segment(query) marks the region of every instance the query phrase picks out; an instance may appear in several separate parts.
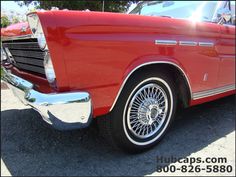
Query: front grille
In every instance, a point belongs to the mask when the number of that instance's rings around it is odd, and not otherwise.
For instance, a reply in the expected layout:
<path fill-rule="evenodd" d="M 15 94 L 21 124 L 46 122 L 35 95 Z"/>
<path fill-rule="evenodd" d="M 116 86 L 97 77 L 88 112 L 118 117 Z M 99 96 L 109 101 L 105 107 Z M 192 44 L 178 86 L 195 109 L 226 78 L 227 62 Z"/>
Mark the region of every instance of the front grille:
<path fill-rule="evenodd" d="M 20 70 L 24 70 L 25 71 L 34 73 L 45 76 L 44 63 L 43 65 L 45 52 L 41 50 L 38 44 L 37 39 L 21 39 L 23 40 L 4 41 L 2 42 L 3 48 L 8 49 L 11 55 L 12 55 L 12 59 L 10 59 L 10 61 L 14 66 Z"/>

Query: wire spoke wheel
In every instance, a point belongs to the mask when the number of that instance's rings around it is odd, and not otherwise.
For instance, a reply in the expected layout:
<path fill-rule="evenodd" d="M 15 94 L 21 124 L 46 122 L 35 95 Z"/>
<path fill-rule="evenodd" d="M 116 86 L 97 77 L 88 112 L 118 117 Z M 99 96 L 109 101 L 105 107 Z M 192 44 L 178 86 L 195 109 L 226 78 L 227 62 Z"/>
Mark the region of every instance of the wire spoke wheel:
<path fill-rule="evenodd" d="M 121 93 L 116 105 L 114 106 L 114 110 L 110 113 L 111 118 L 106 119 L 105 123 L 102 119 L 100 125 L 104 125 L 106 131 L 104 131 L 105 135 L 109 137 L 109 141 L 116 147 L 120 148 L 128 152 L 140 152 L 148 149 L 159 143 L 166 133 L 172 122 L 175 113 L 177 102 L 174 82 L 170 76 L 160 69 L 157 71 L 147 71 L 133 76 L 132 80 L 127 81 L 127 85 L 125 85 L 124 89 Z"/>
<path fill-rule="evenodd" d="M 165 92 L 158 84 L 154 83 L 150 83 L 148 84 L 143 86 L 135 93 L 130 102 L 128 107 L 127 114 L 127 124 L 130 131 L 135 137 L 142 139 L 148 138 L 155 134 L 161 127 L 166 118 L 168 109 L 168 100 L 167 96 Z"/>

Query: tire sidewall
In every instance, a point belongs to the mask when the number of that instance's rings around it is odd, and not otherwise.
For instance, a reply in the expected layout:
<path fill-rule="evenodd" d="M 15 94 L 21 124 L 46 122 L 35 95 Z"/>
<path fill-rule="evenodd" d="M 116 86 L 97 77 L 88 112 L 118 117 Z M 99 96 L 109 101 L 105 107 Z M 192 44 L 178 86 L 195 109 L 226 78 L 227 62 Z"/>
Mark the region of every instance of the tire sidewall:
<path fill-rule="evenodd" d="M 159 138 L 163 133 L 169 123 L 171 115 L 172 115 L 173 107 L 173 99 L 172 92 L 169 86 L 168 85 L 163 79 L 155 77 L 151 77 L 143 81 L 137 85 L 129 96 L 125 105 L 123 113 L 123 128 L 127 138 L 129 139 L 129 141 L 136 145 L 140 146 L 144 146 L 150 144 Z M 129 131 L 127 123 L 127 112 L 129 104 L 130 104 L 131 100 L 137 91 L 138 90 L 142 87 L 150 83 L 154 83 L 158 85 L 163 89 L 166 94 L 168 101 L 168 103 L 167 114 L 163 123 L 158 131 L 148 138 L 142 139 L 136 137 Z"/>
<path fill-rule="evenodd" d="M 112 129 L 115 141 L 119 147 L 132 150 L 144 150 L 151 147 L 160 141 L 165 134 L 169 127 L 173 119 L 175 113 L 176 105 L 176 97 L 174 83 L 168 75 L 161 72 L 155 73 L 146 73 L 139 75 L 134 76 L 132 80 L 126 84 L 119 98 L 117 103 L 114 108 L 112 112 Z M 155 134 L 148 138 L 146 142 L 138 141 L 138 138 L 134 139 L 128 129 L 127 125 L 127 109 L 132 97 L 136 92 L 140 88 L 145 85 L 150 83 L 154 83 L 159 85 L 165 92 L 167 96 L 168 100 L 168 112 L 166 116 L 165 120 L 160 129 Z"/>

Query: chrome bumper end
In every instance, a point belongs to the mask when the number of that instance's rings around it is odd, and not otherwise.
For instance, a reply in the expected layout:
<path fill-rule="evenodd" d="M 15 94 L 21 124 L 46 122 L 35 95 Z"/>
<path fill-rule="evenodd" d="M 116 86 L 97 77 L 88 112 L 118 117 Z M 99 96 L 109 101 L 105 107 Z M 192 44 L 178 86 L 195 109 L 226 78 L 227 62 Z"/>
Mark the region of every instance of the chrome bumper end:
<path fill-rule="evenodd" d="M 88 126 L 91 122 L 92 118 L 92 105 L 90 95 L 86 92 L 79 92 L 57 93 L 53 93 L 47 94 L 41 93 L 33 89 L 33 84 L 21 78 L 10 73 L 3 67 L 3 71 L 1 79 L 6 82 L 9 87 L 13 92 L 15 96 L 19 98 L 25 105 L 28 105 L 40 113 L 44 120 L 50 124 L 55 128 L 60 130 L 64 130 L 84 128 Z"/>

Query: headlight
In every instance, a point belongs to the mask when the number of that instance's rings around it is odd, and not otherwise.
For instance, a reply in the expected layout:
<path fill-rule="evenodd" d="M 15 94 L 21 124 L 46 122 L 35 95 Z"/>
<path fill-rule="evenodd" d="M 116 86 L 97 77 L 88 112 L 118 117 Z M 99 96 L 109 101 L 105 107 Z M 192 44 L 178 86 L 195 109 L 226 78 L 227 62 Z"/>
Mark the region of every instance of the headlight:
<path fill-rule="evenodd" d="M 31 13 L 33 14 L 29 14 L 27 17 L 29 25 L 34 37 L 37 38 L 38 44 L 42 51 L 43 49 L 44 51 L 45 56 L 44 59 L 44 66 L 46 77 L 51 86 L 55 86 L 56 77 L 55 74 L 54 69 L 48 49 L 46 40 L 41 23 L 37 14 Z"/>
<path fill-rule="evenodd" d="M 37 35 L 37 37 L 38 43 L 41 49 L 44 50 L 46 49 L 46 41 L 45 37 L 43 33 L 41 33 Z"/>
<path fill-rule="evenodd" d="M 26 17 L 28 18 L 29 25 L 33 34 L 37 39 L 39 45 L 41 49 L 42 50 L 46 50 L 48 49 L 47 46 L 46 40 L 42 27 L 41 23 L 38 16 L 36 15 L 38 14 L 30 14 Z"/>
<path fill-rule="evenodd" d="M 48 52 L 46 52 L 44 60 L 45 73 L 47 78 L 48 82 L 52 84 L 52 82 L 53 84 L 56 78 L 53 66 L 50 55 Z"/>

